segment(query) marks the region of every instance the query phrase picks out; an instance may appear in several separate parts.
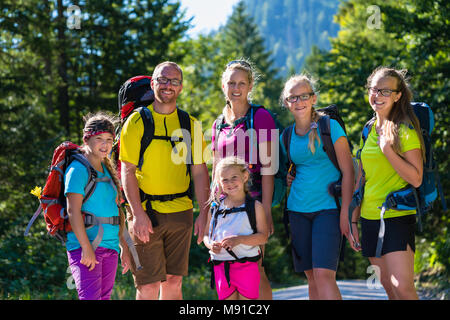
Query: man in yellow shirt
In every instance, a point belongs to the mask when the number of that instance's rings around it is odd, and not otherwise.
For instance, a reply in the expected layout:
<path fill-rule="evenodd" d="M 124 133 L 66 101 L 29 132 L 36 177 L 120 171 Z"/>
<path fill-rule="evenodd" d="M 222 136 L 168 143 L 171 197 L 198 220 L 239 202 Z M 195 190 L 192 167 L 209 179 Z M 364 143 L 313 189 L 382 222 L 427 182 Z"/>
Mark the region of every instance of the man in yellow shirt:
<path fill-rule="evenodd" d="M 190 191 L 190 182 L 192 178 L 200 212 L 195 224 L 194 233 L 198 238 L 197 244 L 202 241 L 208 209 L 207 200 L 209 193 L 209 177 L 204 157 L 205 143 L 201 130 L 201 125 L 193 118 L 189 116 L 191 130 L 190 135 L 181 129 L 179 113 L 184 113 L 176 107 L 176 100 L 182 89 L 182 70 L 177 64 L 167 61 L 157 65 L 153 73 L 151 85 L 155 98 L 153 105 L 148 107 L 154 122 L 154 134 L 150 144 L 143 155 L 143 164 L 139 163 L 140 142 L 144 132 L 143 119 L 138 111 L 133 113 L 124 124 L 121 135 L 120 159 L 122 163 L 121 174 L 124 191 L 129 204 L 128 223 L 143 269 L 132 268 L 138 299 L 163 299 L 182 299 L 182 277 L 187 275 L 189 251 L 192 233 L 193 213 L 192 195 Z M 184 137 L 180 142 L 172 137 Z"/>

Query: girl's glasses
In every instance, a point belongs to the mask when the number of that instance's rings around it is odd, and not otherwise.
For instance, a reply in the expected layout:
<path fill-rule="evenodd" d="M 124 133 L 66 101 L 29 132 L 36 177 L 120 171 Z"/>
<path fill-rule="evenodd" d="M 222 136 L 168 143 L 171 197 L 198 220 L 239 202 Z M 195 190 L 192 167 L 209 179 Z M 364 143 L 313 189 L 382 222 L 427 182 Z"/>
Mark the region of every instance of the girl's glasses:
<path fill-rule="evenodd" d="M 313 92 L 309 92 L 311 93 L 307 93 L 300 95 L 287 97 L 286 100 L 286 101 L 290 103 L 294 103 L 297 102 L 300 98 L 300 101 L 306 101 L 310 99 L 314 94 Z"/>

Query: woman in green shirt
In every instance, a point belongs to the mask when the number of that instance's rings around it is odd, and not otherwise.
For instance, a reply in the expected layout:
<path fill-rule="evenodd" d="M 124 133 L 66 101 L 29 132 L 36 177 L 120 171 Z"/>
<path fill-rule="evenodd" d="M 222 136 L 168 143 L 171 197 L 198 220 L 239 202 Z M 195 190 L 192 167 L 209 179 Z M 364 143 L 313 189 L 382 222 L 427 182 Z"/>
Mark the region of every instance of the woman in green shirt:
<path fill-rule="evenodd" d="M 360 212 L 354 211 L 352 222 L 353 234 L 357 237 L 357 219 L 361 215 L 362 255 L 368 257 L 371 264 L 378 267 L 380 280 L 388 295 L 389 299 L 418 299 L 414 284 L 414 255 L 415 210 L 405 211 L 387 210 L 384 216 L 385 228 L 381 257 L 377 258 L 375 254 L 380 224 L 380 208 L 390 192 L 398 190 L 410 184 L 415 187 L 420 187 L 422 180 L 424 150 L 425 150 L 418 120 L 411 105 L 412 94 L 405 77 L 406 71 L 383 67 L 379 67 L 372 72 L 367 82 L 369 102 L 376 115 L 376 119 L 369 133 L 361 153 L 362 168 L 365 174 L 365 183 L 364 196 Z"/>

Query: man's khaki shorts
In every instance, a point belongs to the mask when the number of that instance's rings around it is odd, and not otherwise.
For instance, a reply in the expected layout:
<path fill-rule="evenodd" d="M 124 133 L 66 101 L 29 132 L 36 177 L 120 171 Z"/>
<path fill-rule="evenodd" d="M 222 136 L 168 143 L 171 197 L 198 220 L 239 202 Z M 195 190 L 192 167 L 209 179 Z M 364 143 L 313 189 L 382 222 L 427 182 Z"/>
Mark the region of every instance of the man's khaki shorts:
<path fill-rule="evenodd" d="M 128 227 L 139 257 L 140 262 L 143 268 L 137 271 L 133 260 L 131 257 L 131 269 L 136 287 L 143 285 L 166 280 L 166 274 L 173 275 L 188 276 L 189 251 L 191 242 L 193 222 L 193 209 L 181 212 L 169 213 L 160 213 L 155 211 L 155 215 L 158 223 L 153 229 L 154 233 L 150 233 L 150 241 L 146 243 L 141 242 L 138 237 L 133 234 L 132 229 L 132 216 L 128 210 Z"/>

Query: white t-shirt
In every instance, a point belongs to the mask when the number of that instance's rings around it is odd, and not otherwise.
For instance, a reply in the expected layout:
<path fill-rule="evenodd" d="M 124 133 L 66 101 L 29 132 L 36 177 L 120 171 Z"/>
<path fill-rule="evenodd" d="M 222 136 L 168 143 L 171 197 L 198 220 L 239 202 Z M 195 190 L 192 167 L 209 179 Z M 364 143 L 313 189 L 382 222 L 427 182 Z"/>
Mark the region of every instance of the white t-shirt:
<path fill-rule="evenodd" d="M 211 217 L 211 220 L 209 230 L 209 237 L 211 242 L 216 241 L 221 241 L 228 236 L 237 235 L 250 235 L 254 233 L 245 210 L 245 203 L 237 208 L 242 208 L 242 211 L 234 212 L 226 214 L 219 214 L 215 226 L 214 225 L 214 217 Z M 240 244 L 231 249 L 238 258 L 250 257 L 254 257 L 260 254 L 259 246 L 251 246 Z M 210 250 L 211 259 L 220 261 L 235 260 L 235 258 L 228 253 L 223 247 L 220 252 L 217 254 Z M 223 205 L 224 200 L 221 200 L 218 210 L 230 209 Z"/>

